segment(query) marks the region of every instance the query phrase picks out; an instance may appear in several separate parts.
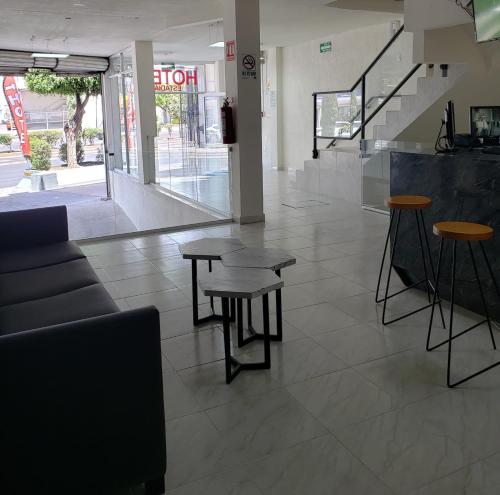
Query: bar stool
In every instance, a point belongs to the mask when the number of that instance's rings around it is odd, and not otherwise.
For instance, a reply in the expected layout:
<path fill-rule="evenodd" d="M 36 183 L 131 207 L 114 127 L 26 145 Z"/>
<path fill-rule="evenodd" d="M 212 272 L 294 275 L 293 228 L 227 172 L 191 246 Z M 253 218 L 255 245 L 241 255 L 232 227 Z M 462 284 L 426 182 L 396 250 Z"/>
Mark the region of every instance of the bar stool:
<path fill-rule="evenodd" d="M 436 277 L 427 234 L 424 221 L 423 210 L 430 208 L 432 204 L 432 199 L 425 196 L 402 195 L 398 196 L 391 196 L 385 200 L 385 204 L 391 211 L 390 223 L 386 240 L 378 279 L 375 299 L 376 303 L 384 303 L 383 308 L 382 321 L 383 325 L 388 325 L 406 318 L 431 307 L 432 306 L 431 295 L 432 291 L 436 297 L 435 281 Z M 414 213 L 418 235 L 425 279 L 419 281 L 395 293 L 389 295 L 389 290 L 392 272 L 398 239 L 402 211 Z M 412 288 L 418 287 L 423 284 L 426 284 L 427 295 L 429 304 L 386 322 L 386 315 L 387 301 L 392 298 Z M 382 275 L 390 239 L 394 229 L 394 234 L 392 250 L 390 258 L 390 265 L 384 295 L 383 297 L 379 297 Z M 444 317 L 439 297 L 437 301 L 439 304 L 443 326 L 445 326 Z M 426 256 L 427 255 L 433 280 L 429 279 Z"/>
<path fill-rule="evenodd" d="M 437 270 L 436 289 L 433 300 L 426 347 L 427 351 L 431 351 L 448 343 L 447 382 L 448 387 L 453 388 L 499 365 L 499 361 L 452 384 L 450 375 L 451 363 L 452 341 L 457 338 L 487 322 L 493 347 L 496 351 L 496 343 L 482 285 L 479 276 L 478 269 L 471 242 L 478 241 L 489 275 L 500 298 L 500 291 L 482 241 L 491 240 L 495 231 L 490 226 L 472 223 L 452 221 L 437 223 L 433 226 L 433 233 L 440 238 L 439 260 Z M 466 241 L 479 291 L 485 316 L 484 320 L 462 331 L 456 335 L 453 335 L 453 324 L 457 255 L 457 241 Z M 436 295 L 442 269 L 443 246 L 445 240 L 453 240 L 452 257 L 452 268 L 449 335 L 447 340 L 431 347 L 430 342 L 436 299 Z"/>

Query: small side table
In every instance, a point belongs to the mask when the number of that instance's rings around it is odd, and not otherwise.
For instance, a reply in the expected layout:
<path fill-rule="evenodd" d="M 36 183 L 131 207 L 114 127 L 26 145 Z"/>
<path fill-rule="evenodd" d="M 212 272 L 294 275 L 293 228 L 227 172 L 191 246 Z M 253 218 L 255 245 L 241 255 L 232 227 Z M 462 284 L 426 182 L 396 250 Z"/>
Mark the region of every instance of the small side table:
<path fill-rule="evenodd" d="M 220 261 L 224 254 L 239 250 L 245 247 L 239 239 L 231 238 L 205 238 L 180 245 L 180 251 L 184 259 L 190 259 L 192 262 L 192 293 L 193 315 L 193 324 L 196 326 L 214 320 L 222 320 L 222 315 L 215 314 L 213 297 L 210 297 L 210 301 L 212 314 L 204 318 L 199 318 L 198 309 L 198 286 L 197 261 L 208 261 L 209 268 L 209 272 L 212 272 L 212 261 Z M 233 315 L 235 314 L 234 301 L 231 301 Z"/>
<path fill-rule="evenodd" d="M 230 384 L 241 371 L 250 370 L 270 369 L 271 365 L 269 320 L 269 293 L 282 288 L 284 284 L 280 278 L 271 272 L 259 269 L 224 268 L 216 273 L 210 273 L 199 280 L 199 284 L 204 294 L 211 297 L 220 297 L 222 301 L 222 315 L 224 338 L 226 377 L 226 383 Z M 239 306 L 243 299 L 251 300 L 263 296 L 264 340 L 264 362 L 242 363 L 231 355 L 231 327 L 229 307 L 229 300 L 237 300 Z M 242 325 L 241 311 L 238 316 L 238 326 Z"/>
<path fill-rule="evenodd" d="M 286 267 L 296 264 L 296 259 L 286 251 L 281 249 L 267 248 L 245 248 L 234 252 L 222 255 L 222 264 L 227 267 L 249 268 L 271 270 L 279 277 L 281 277 L 281 270 Z M 247 305 L 248 327 L 249 337 L 244 338 L 242 325 L 238 325 L 238 346 L 242 347 L 256 340 L 263 339 L 265 334 L 257 332 L 252 325 L 252 304 L 251 299 L 247 299 Z M 283 340 L 282 309 L 282 298 L 281 289 L 277 289 L 276 294 L 277 333 L 270 336 L 272 341 L 277 341 L 281 342 Z M 237 311 L 238 315 L 242 314 L 242 301 L 238 299 L 238 304 Z"/>

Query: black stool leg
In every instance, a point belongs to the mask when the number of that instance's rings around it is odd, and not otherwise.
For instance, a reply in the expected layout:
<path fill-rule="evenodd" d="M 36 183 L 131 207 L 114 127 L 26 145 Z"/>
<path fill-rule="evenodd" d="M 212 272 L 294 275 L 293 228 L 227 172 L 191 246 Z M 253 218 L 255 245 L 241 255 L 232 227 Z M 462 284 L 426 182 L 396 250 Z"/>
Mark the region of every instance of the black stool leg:
<path fill-rule="evenodd" d="M 428 302 L 431 303 L 431 293 L 429 283 L 429 278 L 427 270 L 427 266 L 423 241 L 421 229 L 420 225 L 419 212 L 415 209 L 415 218 L 417 226 L 418 235 L 420 247 L 423 266 L 426 283 Z M 425 230 L 425 225 L 424 228 Z"/>
<path fill-rule="evenodd" d="M 471 243 L 472 242 L 468 241 L 468 245 L 471 258 L 479 290 L 482 302 L 484 312 L 488 326 L 493 346 L 495 350 L 497 349 L 490 318 L 483 290 L 478 271 L 477 266 L 473 252 Z"/>
<path fill-rule="evenodd" d="M 430 342 L 435 308 L 437 296 L 442 264 L 443 250 L 444 240 L 445 239 L 441 238 L 439 252 L 437 268 L 437 274 L 435 280 L 435 287 L 432 306 L 430 319 L 427 338 L 426 346 L 426 350 L 428 351 L 432 350 L 430 346 Z M 443 314 L 442 316 L 443 320 L 444 318 Z"/>
<path fill-rule="evenodd" d="M 397 215 L 395 234 L 394 241 L 391 254 L 390 259 L 389 271 L 387 279 L 387 283 L 385 291 L 383 310 L 382 321 L 383 325 L 387 324 L 385 319 L 387 302 L 388 298 L 388 294 L 390 283 L 393 265 L 396 250 L 401 214 L 401 210 L 398 210 Z M 389 234 L 390 237 L 390 231 Z"/>
<path fill-rule="evenodd" d="M 453 240 L 452 267 L 451 293 L 450 308 L 449 336 L 448 343 L 448 351 L 447 374 L 447 384 L 451 389 L 451 357 L 453 334 L 453 327 L 454 305 L 455 288 L 456 270 L 456 261 L 457 241 Z"/>
<path fill-rule="evenodd" d="M 428 256 L 429 260 L 432 277 L 432 281 L 434 284 L 433 290 L 435 294 L 437 291 L 437 282 L 436 273 L 434 269 L 434 265 L 432 259 L 432 255 L 429 241 L 426 228 L 425 227 L 425 223 L 422 209 L 420 211 L 420 217 Z M 439 305 L 441 320 L 443 328 L 446 328 L 444 313 L 442 307 L 441 299 L 437 293 L 437 298 L 439 301 Z"/>
<path fill-rule="evenodd" d="M 391 233 L 394 219 L 394 214 L 391 209 L 390 216 L 390 222 L 386 239 L 384 249 L 381 265 L 378 278 L 376 293 L 375 298 L 375 302 L 378 303 L 382 302 L 383 299 L 379 299 L 379 294 L 382 276 L 389 243 Z"/>

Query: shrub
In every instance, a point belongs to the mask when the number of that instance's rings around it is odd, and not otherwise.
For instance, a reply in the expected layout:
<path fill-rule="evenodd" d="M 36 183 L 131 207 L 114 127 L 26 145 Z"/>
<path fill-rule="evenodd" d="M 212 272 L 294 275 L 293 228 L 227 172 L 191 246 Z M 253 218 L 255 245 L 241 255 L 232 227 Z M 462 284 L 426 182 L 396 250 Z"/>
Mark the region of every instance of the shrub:
<path fill-rule="evenodd" d="M 102 147 L 100 146 L 97 151 L 95 161 L 99 163 L 104 163 L 104 155 Z"/>
<path fill-rule="evenodd" d="M 83 146 L 81 139 L 77 139 L 76 146 L 77 163 L 79 164 L 83 162 L 85 154 Z M 63 142 L 60 146 L 59 151 L 59 156 L 60 160 L 67 164 L 67 144 Z"/>
<path fill-rule="evenodd" d="M 37 130 L 35 131 L 30 131 L 29 134 L 30 138 L 39 138 L 45 140 L 52 148 L 56 148 L 63 138 L 63 132 L 59 130 Z"/>
<path fill-rule="evenodd" d="M 11 135 L 9 134 L 0 134 L 0 145 L 10 146 L 9 147 L 10 150 L 11 148 L 11 147 L 13 139 Z"/>
<path fill-rule="evenodd" d="M 50 144 L 46 141 L 39 138 L 35 137 L 30 140 L 31 150 L 31 164 L 33 169 L 35 170 L 48 171 L 51 167 L 51 160 L 50 162 L 52 152 Z"/>
<path fill-rule="evenodd" d="M 98 128 L 87 128 L 82 131 L 81 135 L 83 140 L 86 145 L 92 145 L 94 144 L 96 140 L 102 140 L 103 138 L 103 130 Z"/>

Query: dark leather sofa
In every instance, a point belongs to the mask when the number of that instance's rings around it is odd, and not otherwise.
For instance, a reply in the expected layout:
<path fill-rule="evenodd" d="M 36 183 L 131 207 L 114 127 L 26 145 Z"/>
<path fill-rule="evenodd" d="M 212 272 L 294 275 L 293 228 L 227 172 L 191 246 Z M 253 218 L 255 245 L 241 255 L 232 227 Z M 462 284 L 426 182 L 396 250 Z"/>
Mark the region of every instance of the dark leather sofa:
<path fill-rule="evenodd" d="M 0 493 L 4 495 L 107 494 L 127 492 L 130 487 L 145 483 L 147 494 L 156 495 L 164 493 L 164 476 L 166 469 L 165 425 L 161 362 L 159 316 L 155 307 L 121 312 L 98 279 L 80 248 L 68 239 L 67 213 L 64 206 L 23 211 L 0 213 Z"/>

